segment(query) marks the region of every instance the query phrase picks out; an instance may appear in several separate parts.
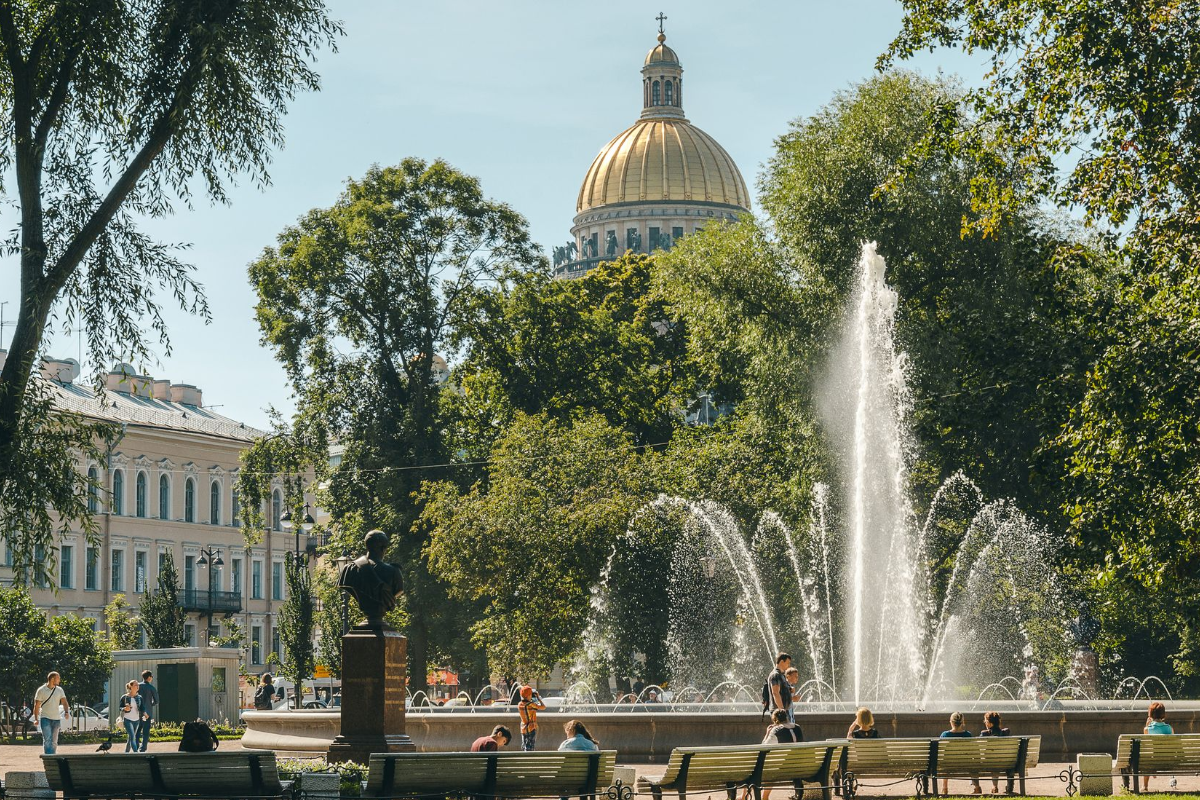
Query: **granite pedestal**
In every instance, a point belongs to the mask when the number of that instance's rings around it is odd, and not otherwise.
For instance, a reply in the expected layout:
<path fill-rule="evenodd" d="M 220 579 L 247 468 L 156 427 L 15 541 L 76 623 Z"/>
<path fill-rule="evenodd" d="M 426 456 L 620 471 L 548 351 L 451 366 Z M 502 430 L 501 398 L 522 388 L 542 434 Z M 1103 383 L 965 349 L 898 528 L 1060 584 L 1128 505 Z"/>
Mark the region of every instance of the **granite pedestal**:
<path fill-rule="evenodd" d="M 413 752 L 415 747 L 405 730 L 406 638 L 387 625 L 361 625 L 354 628 L 342 638 L 342 680 L 340 722 L 340 733 L 329 747 L 327 759 L 331 762 L 353 761 L 367 765 L 371 753 Z"/>

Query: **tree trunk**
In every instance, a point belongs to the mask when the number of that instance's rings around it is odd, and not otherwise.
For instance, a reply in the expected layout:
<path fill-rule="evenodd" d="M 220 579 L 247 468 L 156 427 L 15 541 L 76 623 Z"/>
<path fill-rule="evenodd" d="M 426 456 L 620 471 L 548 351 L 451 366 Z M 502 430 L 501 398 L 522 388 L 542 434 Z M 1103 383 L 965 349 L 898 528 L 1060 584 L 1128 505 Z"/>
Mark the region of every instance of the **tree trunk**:
<path fill-rule="evenodd" d="M 47 318 L 53 299 L 53 293 L 46 297 L 33 280 L 22 278 L 21 309 L 3 368 L 0 372 L 0 489 L 12 476 L 10 472 L 13 457 L 19 445 L 18 437 L 19 423 L 30 379 L 41 344 Z M 22 273 L 41 272 L 41 264 L 22 263 Z"/>

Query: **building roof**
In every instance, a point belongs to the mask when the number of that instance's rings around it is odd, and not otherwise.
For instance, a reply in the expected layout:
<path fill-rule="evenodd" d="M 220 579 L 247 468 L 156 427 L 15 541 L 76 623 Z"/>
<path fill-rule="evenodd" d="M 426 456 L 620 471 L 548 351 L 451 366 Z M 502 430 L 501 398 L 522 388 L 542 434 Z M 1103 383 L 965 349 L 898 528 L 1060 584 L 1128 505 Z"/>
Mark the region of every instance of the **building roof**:
<path fill-rule="evenodd" d="M 721 204 L 749 211 L 750 197 L 745 182 L 733 159 L 713 138 L 686 120 L 662 119 L 642 119 L 612 139 L 595 158 L 582 183 L 577 202 L 577 213 L 613 203 L 671 201 L 698 201 Z"/>
<path fill-rule="evenodd" d="M 120 423 L 185 432 L 204 434 L 247 442 L 265 434 L 264 432 L 240 422 L 216 413 L 205 407 L 123 392 L 106 391 L 98 395 L 93 388 L 75 383 L 47 380 L 55 395 L 54 404 L 63 410 L 75 412 L 90 417 Z"/>
<path fill-rule="evenodd" d="M 678 57 L 674 50 L 665 44 L 665 36 L 660 34 L 659 39 L 659 44 L 654 47 L 648 52 L 644 62 L 645 67 L 655 63 L 664 63 L 679 64 Z"/>

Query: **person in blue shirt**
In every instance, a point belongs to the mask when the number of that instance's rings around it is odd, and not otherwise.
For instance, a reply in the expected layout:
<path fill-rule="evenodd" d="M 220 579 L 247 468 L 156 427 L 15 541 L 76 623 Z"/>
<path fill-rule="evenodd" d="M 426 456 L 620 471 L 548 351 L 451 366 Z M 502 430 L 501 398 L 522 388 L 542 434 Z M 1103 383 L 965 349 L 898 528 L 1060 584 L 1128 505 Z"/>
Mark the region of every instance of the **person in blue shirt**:
<path fill-rule="evenodd" d="M 599 751 L 598 741 L 590 734 L 583 723 L 578 720 L 570 720 L 564 727 L 566 738 L 558 747 L 558 751 Z"/>
<path fill-rule="evenodd" d="M 972 737 L 972 733 L 965 728 L 965 718 L 962 712 L 956 711 L 950 715 L 950 729 L 942 732 L 940 738 L 963 738 Z M 972 794 L 981 794 L 981 788 L 977 778 L 972 778 L 973 789 Z M 942 795 L 948 795 L 948 779 L 943 778 L 942 783 Z"/>
<path fill-rule="evenodd" d="M 1144 733 L 1150 735 L 1170 735 L 1174 733 L 1172 726 L 1165 721 L 1166 713 L 1165 705 L 1161 702 L 1155 700 L 1149 707 Z M 1145 775 L 1143 779 L 1143 793 L 1148 791 L 1149 775 Z"/>

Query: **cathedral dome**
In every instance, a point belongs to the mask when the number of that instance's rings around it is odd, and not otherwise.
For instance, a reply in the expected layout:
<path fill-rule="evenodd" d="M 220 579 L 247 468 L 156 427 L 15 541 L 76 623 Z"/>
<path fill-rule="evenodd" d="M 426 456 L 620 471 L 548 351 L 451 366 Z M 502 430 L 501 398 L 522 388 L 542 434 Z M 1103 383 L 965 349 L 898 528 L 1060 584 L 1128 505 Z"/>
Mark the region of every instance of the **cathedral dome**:
<path fill-rule="evenodd" d="M 719 204 L 749 210 L 750 200 L 746 185 L 735 163 L 726 151 L 710 136 L 684 119 L 650 118 L 640 120 L 611 140 L 595 158 L 584 179 L 577 201 L 577 214 L 596 207 L 617 203 L 696 201 Z"/>
<path fill-rule="evenodd" d="M 649 66 L 656 63 L 660 63 L 679 64 L 678 58 L 674 50 L 665 44 L 665 35 L 659 34 L 659 44 L 651 49 L 645 58 L 644 65 Z"/>
<path fill-rule="evenodd" d="M 682 109 L 683 68 L 675 51 L 666 46 L 662 23 L 666 15 L 659 14 L 658 43 L 647 53 L 642 69 L 642 110 L 638 120 L 607 143 L 594 159 L 585 176 L 578 195 L 571 240 L 565 245 L 552 248 L 555 275 L 567 278 L 579 277 L 606 259 L 610 261 L 627 252 L 648 254 L 672 248 L 680 239 L 704 229 L 706 225 L 733 221 L 750 209 L 750 196 L 744 180 L 732 158 L 712 137 L 689 122 Z"/>

